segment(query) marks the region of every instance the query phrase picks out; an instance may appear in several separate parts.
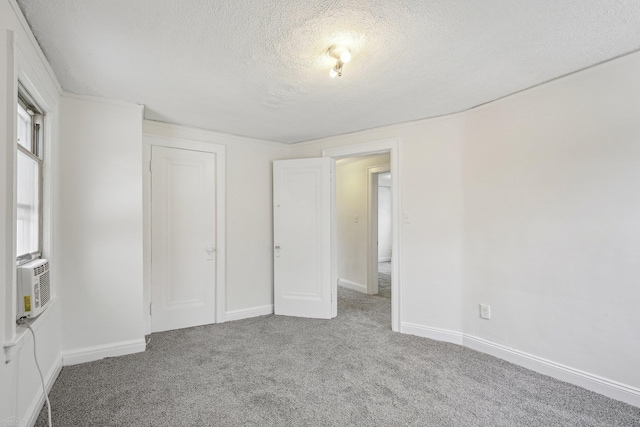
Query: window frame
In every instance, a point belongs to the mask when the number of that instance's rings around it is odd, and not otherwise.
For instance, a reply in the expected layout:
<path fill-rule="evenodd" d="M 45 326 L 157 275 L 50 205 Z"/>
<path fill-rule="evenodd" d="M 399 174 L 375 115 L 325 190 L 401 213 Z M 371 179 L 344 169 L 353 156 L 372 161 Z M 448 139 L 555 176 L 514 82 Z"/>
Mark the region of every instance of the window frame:
<path fill-rule="evenodd" d="M 18 115 L 18 106 L 22 107 L 31 117 L 30 135 L 31 143 L 30 149 L 25 147 L 16 139 L 15 143 L 18 151 L 36 162 L 38 171 L 38 234 L 36 251 L 31 252 L 20 255 L 16 253 L 16 262 L 18 266 L 26 263 L 32 260 L 41 258 L 43 253 L 44 219 L 44 209 L 43 205 L 44 199 L 44 131 L 45 116 L 37 104 L 22 85 L 19 84 L 18 93 L 15 109 Z M 18 207 L 16 204 L 16 219 L 15 224 L 17 228 L 17 211 Z"/>

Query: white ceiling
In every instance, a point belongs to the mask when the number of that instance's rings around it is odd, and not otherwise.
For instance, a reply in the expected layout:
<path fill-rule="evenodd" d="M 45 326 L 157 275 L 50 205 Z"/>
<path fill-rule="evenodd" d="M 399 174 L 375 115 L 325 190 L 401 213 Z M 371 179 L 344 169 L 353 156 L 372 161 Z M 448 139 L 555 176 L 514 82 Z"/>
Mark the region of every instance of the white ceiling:
<path fill-rule="evenodd" d="M 68 92 L 129 101 L 146 105 L 145 118 L 258 138 L 291 143 L 461 111 L 640 48 L 640 0 L 631 0 L 287 0 L 17 0 L 64 89 Z M 342 77 L 331 79 L 327 74 L 333 64 L 325 52 L 333 44 L 346 44 L 354 54 Z"/>

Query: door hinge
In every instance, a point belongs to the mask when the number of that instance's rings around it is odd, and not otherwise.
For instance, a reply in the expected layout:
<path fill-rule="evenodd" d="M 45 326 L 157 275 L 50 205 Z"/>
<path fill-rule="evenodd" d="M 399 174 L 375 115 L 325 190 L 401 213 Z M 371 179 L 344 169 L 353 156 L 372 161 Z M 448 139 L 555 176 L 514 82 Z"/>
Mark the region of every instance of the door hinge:
<path fill-rule="evenodd" d="M 149 315 L 152 315 L 152 304 L 150 301 L 149 308 Z"/>
<path fill-rule="evenodd" d="M 149 161 L 149 172 L 152 173 L 152 163 L 153 165 L 152 161 Z"/>

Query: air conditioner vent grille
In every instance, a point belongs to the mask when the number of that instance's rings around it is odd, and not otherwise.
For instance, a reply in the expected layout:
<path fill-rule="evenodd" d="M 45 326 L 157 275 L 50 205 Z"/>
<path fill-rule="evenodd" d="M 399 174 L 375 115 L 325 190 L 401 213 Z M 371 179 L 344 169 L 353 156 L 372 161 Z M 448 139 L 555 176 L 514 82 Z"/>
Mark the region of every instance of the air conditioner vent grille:
<path fill-rule="evenodd" d="M 34 276 L 38 276 L 39 275 L 45 271 L 48 271 L 49 267 L 49 263 L 47 262 L 33 269 L 34 273 Z"/>
<path fill-rule="evenodd" d="M 39 306 L 45 305 L 49 301 L 50 297 L 50 274 L 47 269 L 46 272 L 40 276 L 39 280 L 40 296 L 40 302 Z"/>

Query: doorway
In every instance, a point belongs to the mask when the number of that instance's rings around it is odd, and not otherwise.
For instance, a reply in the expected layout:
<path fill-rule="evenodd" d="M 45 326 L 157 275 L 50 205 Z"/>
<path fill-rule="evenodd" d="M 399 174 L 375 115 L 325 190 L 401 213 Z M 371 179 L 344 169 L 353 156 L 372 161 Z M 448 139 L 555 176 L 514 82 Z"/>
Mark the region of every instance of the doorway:
<path fill-rule="evenodd" d="M 152 147 L 152 166 L 151 249 L 152 267 L 151 272 L 152 332 L 156 332 L 215 323 L 215 291 L 216 267 L 215 256 L 216 248 L 215 207 L 216 203 L 215 184 L 216 153 L 208 153 L 164 147 Z"/>
<path fill-rule="evenodd" d="M 336 161 L 336 227 L 337 267 L 338 283 L 341 287 L 372 296 L 386 298 L 386 303 L 380 300 L 376 307 L 391 303 L 390 257 L 391 247 L 391 205 L 390 178 L 386 182 L 383 176 L 390 177 L 389 152 L 343 158 Z M 381 267 L 389 266 L 388 273 L 379 272 L 380 251 L 385 251 L 387 263 Z M 346 298 L 348 294 L 340 291 L 339 297 Z M 386 207 L 381 212 L 382 204 Z"/>
<path fill-rule="evenodd" d="M 224 287 L 225 281 L 225 146 L 154 135 L 143 135 L 145 171 L 144 178 L 144 212 L 145 232 L 144 263 L 145 267 L 144 296 L 146 317 L 145 334 L 224 321 L 225 309 Z"/>
<path fill-rule="evenodd" d="M 281 305 L 284 300 L 307 298 L 322 306 L 322 318 L 334 318 L 337 314 L 338 277 L 336 268 L 338 261 L 336 207 L 337 194 L 332 166 L 340 159 L 382 154 L 386 154 L 390 172 L 396 178 L 391 181 L 392 195 L 392 222 L 391 299 L 391 330 L 400 332 L 401 285 L 400 274 L 401 247 L 400 243 L 399 140 L 393 139 L 323 150 L 321 158 L 307 158 L 304 164 L 297 165 L 302 159 L 278 160 L 279 168 L 274 167 L 274 311 L 280 314 L 301 317 L 314 317 L 306 313 L 296 312 L 297 306 Z M 368 221 L 366 217 L 366 201 L 364 213 L 353 212 L 345 217 L 359 226 L 364 232 L 357 249 L 363 256 L 356 257 L 361 263 L 356 281 L 342 278 L 341 284 L 359 287 L 367 293 L 370 271 L 367 261 L 373 256 L 369 249 L 372 245 L 366 233 Z M 290 251 L 295 247 L 306 253 L 305 261 L 314 277 L 318 277 L 312 289 L 297 280 L 285 280 L 294 272 L 287 259 L 295 259 L 298 253 Z M 316 230 L 313 238 L 301 239 L 304 245 L 299 241 L 292 245 L 283 246 L 280 241 L 291 236 L 300 240 L 302 233 L 293 232 L 298 227 L 308 230 Z M 307 197 L 290 197 L 304 189 L 315 195 L 312 200 Z M 296 172 L 306 175 L 305 179 L 296 179 Z M 285 220 L 279 219 L 278 211 L 285 214 Z M 366 181 L 366 172 L 359 176 Z M 290 172 L 282 173 L 289 167 L 293 168 Z M 315 213 L 325 212 L 318 217 Z M 301 204 L 298 200 L 308 200 Z M 323 240 L 327 244 L 317 244 Z M 298 172 L 294 169 L 302 167 Z M 345 263 L 347 267 L 353 264 Z"/>
<path fill-rule="evenodd" d="M 389 264 L 390 270 L 389 276 L 390 280 L 391 308 L 391 327 L 393 331 L 400 332 L 401 318 L 401 308 L 402 286 L 400 272 L 401 263 L 400 226 L 400 160 L 399 139 L 390 139 L 323 150 L 322 155 L 336 160 L 383 154 L 388 154 L 388 170 L 393 178 L 390 185 L 391 193 L 391 250 L 392 256 Z M 378 276 L 377 247 L 372 240 L 368 240 L 361 248 L 367 255 L 364 268 L 369 270 L 364 282 L 356 282 L 351 285 L 357 286 L 362 285 L 358 290 L 368 292 L 370 284 L 377 283 Z M 355 223 L 361 219 L 354 211 L 349 219 Z M 346 281 L 339 281 L 343 286 L 350 284 Z M 337 202 L 337 188 L 333 200 Z M 339 253 L 337 246 L 333 251 Z M 368 224 L 373 224 L 366 218 Z M 369 231 L 368 236 L 373 235 Z"/>

